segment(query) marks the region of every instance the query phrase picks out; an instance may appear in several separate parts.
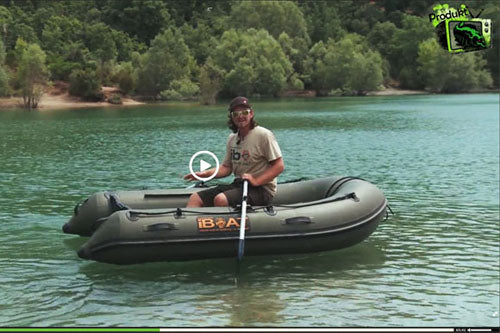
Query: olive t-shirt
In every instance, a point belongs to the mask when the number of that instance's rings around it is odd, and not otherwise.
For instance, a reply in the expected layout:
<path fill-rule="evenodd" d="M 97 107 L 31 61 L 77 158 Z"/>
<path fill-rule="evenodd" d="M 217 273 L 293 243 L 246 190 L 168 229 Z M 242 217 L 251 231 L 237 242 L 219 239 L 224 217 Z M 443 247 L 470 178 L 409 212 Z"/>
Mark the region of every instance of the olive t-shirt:
<path fill-rule="evenodd" d="M 264 127 L 256 126 L 238 143 L 238 133 L 230 134 L 227 141 L 226 154 L 223 165 L 231 168 L 235 176 L 239 178 L 242 174 L 247 173 L 257 176 L 269 167 L 269 162 L 282 157 L 281 151 L 277 142 L 272 132 Z M 272 181 L 262 186 L 274 196 L 276 189 L 277 181 L 275 177 Z"/>

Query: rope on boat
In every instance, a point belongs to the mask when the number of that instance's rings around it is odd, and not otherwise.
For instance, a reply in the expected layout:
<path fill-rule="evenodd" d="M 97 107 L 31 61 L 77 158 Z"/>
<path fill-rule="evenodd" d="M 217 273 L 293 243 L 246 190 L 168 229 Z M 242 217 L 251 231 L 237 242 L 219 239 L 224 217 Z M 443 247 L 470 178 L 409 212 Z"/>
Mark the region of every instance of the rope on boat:
<path fill-rule="evenodd" d="M 383 222 L 386 222 L 384 221 L 388 220 L 389 216 L 389 210 L 391 214 L 392 215 L 394 216 L 395 214 L 392 209 L 389 205 L 388 203 L 386 206 L 388 209 L 387 211 L 386 209 L 386 214 L 385 218 Z"/>
<path fill-rule="evenodd" d="M 112 205 L 119 210 L 129 210 L 130 208 L 130 207 L 121 202 L 116 194 L 112 192 L 106 192 L 105 195 L 106 198 L 108 198 Z"/>
<path fill-rule="evenodd" d="M 174 214 L 176 218 L 182 217 L 183 213 L 201 214 L 205 214 L 209 213 L 205 211 L 189 210 L 178 208 L 174 210 L 156 212 L 136 211 L 119 201 L 118 197 L 115 193 L 107 192 L 106 194 L 113 206 L 119 210 L 129 210 L 128 214 L 131 219 L 135 219 L 139 216 L 157 216 Z M 275 214 L 273 207 L 294 209 L 299 208 L 317 205 L 318 201 L 311 203 L 307 203 L 292 205 L 274 205 L 254 207 L 248 205 L 247 209 L 251 212 L 254 212 L 260 209 L 269 214 Z M 348 177 L 343 177 L 337 180 L 329 187 L 324 196 L 325 198 L 329 197 L 333 197 L 343 184 L 353 180 L 365 180 L 358 177 L 346 176 Z M 354 191 L 343 196 L 334 198 L 320 202 L 321 204 L 351 199 L 357 202 L 359 200 Z M 236 206 L 234 211 L 229 210 L 218 212 L 210 212 L 210 214 L 225 215 L 233 215 L 241 211 L 241 206 Z M 285 183 L 299 182 L 306 178 L 301 178 L 284 182 Z M 199 183 L 203 186 L 203 182 L 197 182 L 197 186 Z M 333 193 L 329 194 L 332 189 L 334 189 Z"/>
<path fill-rule="evenodd" d="M 233 215 L 239 213 L 241 207 L 237 205 L 236 210 L 232 211 L 210 212 L 193 210 L 189 210 L 178 208 L 174 210 L 157 212 L 143 211 L 139 211 L 129 210 L 128 213 L 131 219 L 137 218 L 139 216 L 157 216 L 173 214 L 178 218 L 182 216 L 183 213 L 202 214 L 206 214 L 208 213 L 218 215 Z M 255 212 L 261 208 L 264 212 L 273 212 L 273 207 L 296 209 L 297 208 L 312 206 L 319 204 L 318 202 L 314 203 L 305 203 L 301 205 L 275 205 L 260 207 L 254 207 L 248 206 L 247 209 L 250 212 Z M 350 199 L 357 201 L 360 199 L 356 196 L 355 192 L 352 192 L 340 197 L 333 198 L 329 200 L 321 201 L 320 204 L 328 203 Z"/>

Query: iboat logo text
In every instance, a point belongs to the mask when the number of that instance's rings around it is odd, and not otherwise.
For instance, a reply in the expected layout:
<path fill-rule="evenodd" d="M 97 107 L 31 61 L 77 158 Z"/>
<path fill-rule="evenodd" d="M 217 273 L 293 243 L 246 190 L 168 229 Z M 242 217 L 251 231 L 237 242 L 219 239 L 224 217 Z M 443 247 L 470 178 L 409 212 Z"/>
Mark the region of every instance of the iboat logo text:
<path fill-rule="evenodd" d="M 434 6 L 433 13 L 429 14 L 429 20 L 435 28 L 438 37 L 438 41 L 440 45 L 451 53 L 458 53 L 472 51 L 477 51 L 487 49 L 491 47 L 491 37 L 492 23 L 490 19 L 485 19 L 479 18 L 481 11 L 475 16 L 471 13 L 471 11 L 466 5 L 462 4 L 458 10 L 445 4 Z"/>

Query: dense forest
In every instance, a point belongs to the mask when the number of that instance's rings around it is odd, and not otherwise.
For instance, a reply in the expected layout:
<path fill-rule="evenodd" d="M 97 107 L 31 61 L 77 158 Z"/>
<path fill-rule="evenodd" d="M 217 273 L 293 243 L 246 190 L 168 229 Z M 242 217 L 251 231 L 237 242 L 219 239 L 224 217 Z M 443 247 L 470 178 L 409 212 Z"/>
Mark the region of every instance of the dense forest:
<path fill-rule="evenodd" d="M 428 16 L 438 2 L 434 0 L 404 1 L 391 0 L 375 1 L 335 1 L 315 0 L 275 1 L 197 0 L 175 1 L 143 0 L 1 0 L 0 8 L 0 96 L 22 96 L 26 104 L 35 107 L 40 97 L 51 83 L 61 81 L 68 83 L 70 93 L 88 100 L 102 100 L 101 86 L 114 85 L 126 94 L 145 99 L 166 100 L 199 99 L 204 103 L 214 103 L 217 97 L 227 97 L 241 94 L 251 96 L 281 96 L 284 92 L 310 90 L 319 96 L 338 95 L 361 95 L 384 86 L 393 86 L 405 89 L 424 89 L 434 92 L 458 92 L 498 88 L 499 35 L 495 25 L 500 21 L 500 4 L 496 1 L 473 1 L 466 3 L 475 14 L 481 11 L 481 17 L 493 20 L 493 48 L 484 51 L 452 54 L 438 46 L 436 34 Z M 450 6 L 458 8 L 462 2 L 446 1 Z"/>

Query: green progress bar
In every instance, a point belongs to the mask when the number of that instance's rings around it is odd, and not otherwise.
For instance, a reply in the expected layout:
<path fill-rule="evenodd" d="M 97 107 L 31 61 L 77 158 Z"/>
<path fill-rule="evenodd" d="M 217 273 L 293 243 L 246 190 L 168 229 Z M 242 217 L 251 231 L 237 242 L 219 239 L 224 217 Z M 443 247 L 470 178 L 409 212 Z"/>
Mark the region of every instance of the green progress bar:
<path fill-rule="evenodd" d="M 0 328 L 0 332 L 160 332 L 160 328 Z"/>

